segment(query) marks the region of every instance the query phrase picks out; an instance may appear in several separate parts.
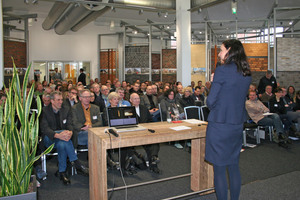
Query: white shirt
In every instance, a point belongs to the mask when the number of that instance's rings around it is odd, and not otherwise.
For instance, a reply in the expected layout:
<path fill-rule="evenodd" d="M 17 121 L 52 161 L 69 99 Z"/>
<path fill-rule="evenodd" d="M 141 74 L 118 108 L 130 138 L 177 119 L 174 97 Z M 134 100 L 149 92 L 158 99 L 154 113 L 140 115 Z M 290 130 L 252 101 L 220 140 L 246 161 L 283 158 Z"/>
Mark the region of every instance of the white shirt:
<path fill-rule="evenodd" d="M 137 115 L 140 117 L 140 110 L 139 106 L 137 107 L 135 107 Z"/>

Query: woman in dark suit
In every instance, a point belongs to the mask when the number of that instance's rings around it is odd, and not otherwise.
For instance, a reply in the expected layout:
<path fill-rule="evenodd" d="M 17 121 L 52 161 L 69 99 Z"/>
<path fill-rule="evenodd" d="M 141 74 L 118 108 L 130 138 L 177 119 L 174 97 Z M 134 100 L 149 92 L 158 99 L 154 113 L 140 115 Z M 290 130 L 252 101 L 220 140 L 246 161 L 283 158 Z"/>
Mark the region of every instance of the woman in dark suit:
<path fill-rule="evenodd" d="M 207 98 L 207 105 L 210 109 L 210 113 L 208 117 L 208 122 L 206 140 L 206 150 L 205 157 L 207 161 L 213 164 L 214 170 L 214 181 L 217 198 L 221 200 L 227 199 L 227 191 L 228 189 L 226 175 L 226 171 L 228 168 L 231 200 L 238 200 L 241 186 L 241 179 L 239 169 L 239 156 L 242 145 L 242 138 L 243 124 L 246 116 L 245 103 L 247 94 L 251 80 L 251 73 L 243 47 L 240 41 L 233 39 L 222 42 L 221 51 L 218 56 L 221 60 L 221 65 L 216 68 L 210 92 Z"/>

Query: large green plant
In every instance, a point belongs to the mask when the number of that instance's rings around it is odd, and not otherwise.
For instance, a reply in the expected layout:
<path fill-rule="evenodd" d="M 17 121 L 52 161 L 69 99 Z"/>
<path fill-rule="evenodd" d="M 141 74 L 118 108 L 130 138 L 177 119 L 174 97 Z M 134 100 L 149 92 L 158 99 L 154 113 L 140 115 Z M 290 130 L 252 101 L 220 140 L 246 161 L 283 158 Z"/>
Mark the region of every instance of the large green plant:
<path fill-rule="evenodd" d="M 19 78 L 15 64 L 13 64 L 13 77 L 8 90 L 6 104 L 0 106 L 0 175 L 1 179 L 0 184 L 0 196 L 9 196 L 18 194 L 27 193 L 34 162 L 38 160 L 42 155 L 48 153 L 52 150 L 53 145 L 40 155 L 36 156 L 37 145 L 38 143 L 39 121 L 39 117 L 41 113 L 41 101 L 39 97 L 37 97 L 37 115 L 34 111 L 30 115 L 30 109 L 34 92 L 33 85 L 27 94 L 26 90 L 28 82 L 28 77 L 31 65 L 28 68 L 25 74 L 22 89 L 21 87 Z"/>

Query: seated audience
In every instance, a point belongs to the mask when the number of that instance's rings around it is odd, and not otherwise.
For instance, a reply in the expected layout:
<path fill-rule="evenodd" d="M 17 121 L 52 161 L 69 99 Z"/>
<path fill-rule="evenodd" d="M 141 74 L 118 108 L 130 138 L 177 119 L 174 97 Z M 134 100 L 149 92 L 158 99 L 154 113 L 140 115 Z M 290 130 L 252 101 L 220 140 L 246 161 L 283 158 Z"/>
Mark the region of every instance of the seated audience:
<path fill-rule="evenodd" d="M 151 122 L 151 118 L 150 113 L 146 107 L 140 104 L 140 96 L 134 93 L 130 95 L 130 101 L 133 107 L 134 105 L 138 116 L 138 122 L 141 123 L 146 123 Z M 159 144 L 151 144 L 149 145 L 145 145 L 143 146 L 145 150 L 147 155 L 147 159 L 149 163 L 149 168 L 152 172 L 156 173 L 160 173 L 160 171 L 157 165 L 158 161 L 159 162 L 158 156 L 159 148 L 160 150 Z M 147 90 L 149 86 L 150 87 L 149 85 L 147 88 Z"/>
<path fill-rule="evenodd" d="M 195 106 L 195 101 L 192 96 L 192 88 L 190 87 L 185 87 L 183 90 L 184 94 L 181 99 L 179 99 L 180 104 L 183 108 L 186 107 L 191 106 Z"/>
<path fill-rule="evenodd" d="M 71 87 L 68 91 L 67 96 L 68 97 L 64 99 L 63 104 L 64 107 L 68 107 L 70 108 L 76 104 L 77 104 L 79 100 L 78 99 L 78 95 L 77 97 L 78 92 L 76 88 L 75 87 Z"/>
<path fill-rule="evenodd" d="M 181 99 L 184 94 L 183 88 L 184 87 L 180 84 L 176 86 L 177 90 L 176 93 L 177 91 L 175 98 L 179 100 L 180 99 Z"/>
<path fill-rule="evenodd" d="M 47 147 L 54 143 L 57 150 L 58 156 L 58 166 L 59 170 L 60 178 L 63 182 L 66 185 L 71 183 L 66 173 L 67 165 L 67 157 L 71 163 L 77 170 L 77 172 L 87 175 L 89 174 L 89 169 L 84 166 L 80 163 L 78 159 L 71 139 L 73 135 L 72 118 L 71 112 L 69 108 L 63 108 L 62 105 L 63 100 L 61 92 L 56 91 L 51 93 L 50 97 L 51 99 L 51 105 L 43 107 L 41 119 L 41 124 L 40 128 L 43 138 L 44 145 Z"/>
<path fill-rule="evenodd" d="M 42 107 L 47 106 L 51 103 L 50 96 L 49 94 L 45 93 L 42 95 Z"/>
<path fill-rule="evenodd" d="M 284 129 L 291 134 L 295 134 L 296 130 L 297 132 L 296 128 L 292 129 L 291 130 L 292 124 L 292 120 L 288 117 L 287 113 L 287 109 L 288 105 L 284 103 L 283 94 L 283 92 L 281 88 L 277 88 L 273 91 L 275 92 L 275 96 L 269 101 L 270 103 L 270 112 L 275 113 L 277 113 L 280 117 L 284 125 Z"/>
<path fill-rule="evenodd" d="M 278 114 L 274 113 L 270 114 L 265 114 L 270 112 L 270 111 L 261 101 L 257 99 L 257 96 L 255 91 L 249 91 L 249 100 L 246 101 L 246 109 L 250 118 L 257 124 L 259 125 L 266 126 L 272 126 L 276 129 L 276 133 L 273 136 L 273 140 L 279 144 L 281 146 L 285 148 L 288 148 L 287 144 L 287 137 L 283 128 L 283 125 L 281 120 Z"/>
<path fill-rule="evenodd" d="M 205 95 L 202 93 L 205 93 L 205 87 L 203 86 L 199 87 L 201 86 L 196 86 L 193 94 L 192 95 L 193 99 L 195 100 L 195 104 L 198 106 L 202 106 L 205 105 Z"/>
<path fill-rule="evenodd" d="M 272 92 L 272 87 L 271 85 L 267 85 L 265 89 L 265 91 L 262 95 L 261 93 L 260 100 L 263 102 L 269 102 L 272 97 L 273 99 L 274 95 Z"/>
<path fill-rule="evenodd" d="M 103 111 L 105 107 L 105 103 L 103 99 L 100 91 L 100 87 L 98 83 L 94 83 L 92 86 L 92 87 L 94 94 L 95 98 L 94 101 L 91 102 L 96 105 L 100 108 L 100 112 L 104 112 Z"/>
<path fill-rule="evenodd" d="M 88 128 L 95 127 L 99 127 L 103 125 L 99 107 L 95 105 L 90 103 L 91 95 L 90 91 L 87 89 L 83 89 L 85 90 L 80 91 L 79 96 L 80 103 L 76 104 L 72 107 L 72 117 L 74 133 L 77 137 L 77 141 L 78 145 L 87 146 L 88 144 Z"/>
<path fill-rule="evenodd" d="M 156 96 L 152 95 L 153 90 L 152 87 L 153 86 L 147 86 L 146 90 L 146 94 L 141 96 L 140 99 L 141 106 L 142 105 L 146 107 L 150 113 L 153 119 L 153 123 L 154 122 L 160 121 L 157 119 L 160 117 L 160 113 L 158 107 L 158 100 Z"/>

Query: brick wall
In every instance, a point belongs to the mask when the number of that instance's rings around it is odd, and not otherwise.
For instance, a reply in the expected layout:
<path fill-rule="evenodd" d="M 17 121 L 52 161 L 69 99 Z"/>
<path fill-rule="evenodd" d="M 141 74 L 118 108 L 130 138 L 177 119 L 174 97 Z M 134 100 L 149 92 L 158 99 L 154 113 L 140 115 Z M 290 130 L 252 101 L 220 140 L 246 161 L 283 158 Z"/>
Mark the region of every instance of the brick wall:
<path fill-rule="evenodd" d="M 4 68 L 12 68 L 13 66 L 11 57 L 13 57 L 15 64 L 18 68 L 27 68 L 27 64 L 26 47 L 26 43 L 22 42 L 10 41 L 4 40 Z"/>
<path fill-rule="evenodd" d="M 299 52 L 300 44 L 300 38 L 277 38 L 277 71 L 300 71 L 300 50 Z"/>
<path fill-rule="evenodd" d="M 100 52 L 100 80 L 101 84 L 105 84 L 108 79 L 112 81 L 115 79 L 117 73 L 116 68 L 116 58 L 117 54 L 116 51 L 110 50 L 106 51 L 104 51 Z"/>

